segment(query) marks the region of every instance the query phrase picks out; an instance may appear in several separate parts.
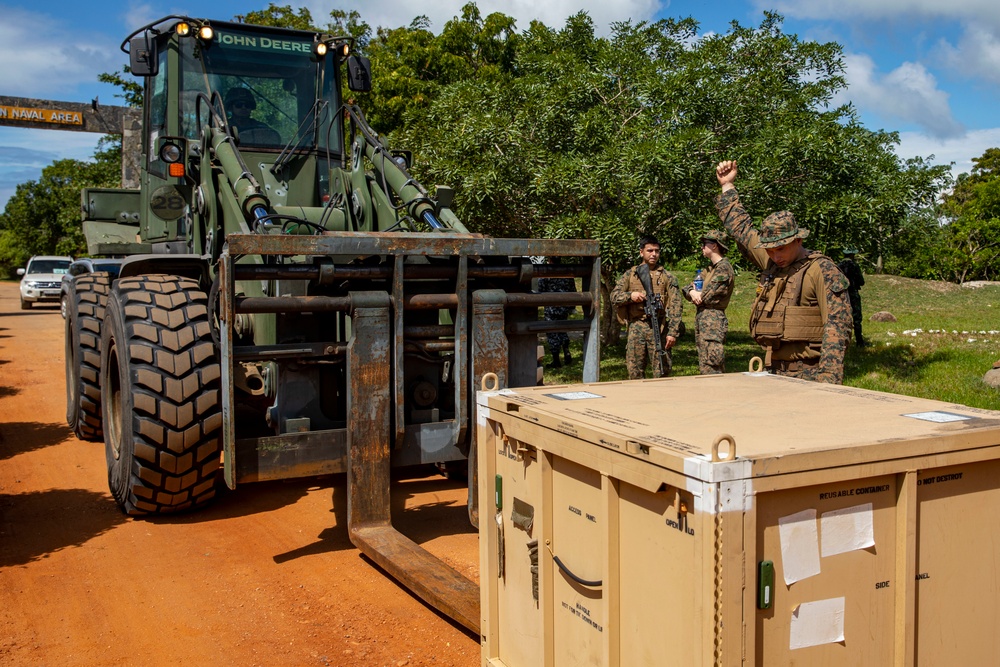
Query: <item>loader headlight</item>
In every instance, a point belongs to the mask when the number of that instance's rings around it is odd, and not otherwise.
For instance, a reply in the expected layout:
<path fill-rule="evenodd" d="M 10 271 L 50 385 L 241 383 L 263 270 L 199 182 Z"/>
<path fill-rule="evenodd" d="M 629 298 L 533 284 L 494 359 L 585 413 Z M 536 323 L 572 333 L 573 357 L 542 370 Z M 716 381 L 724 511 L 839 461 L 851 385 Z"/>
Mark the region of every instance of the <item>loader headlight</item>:
<path fill-rule="evenodd" d="M 159 153 L 161 159 L 166 163 L 175 163 L 180 161 L 182 157 L 182 150 L 176 143 L 166 142 L 161 147 Z"/>
<path fill-rule="evenodd" d="M 206 42 L 214 40 L 214 29 L 210 26 L 206 24 L 195 26 L 185 21 L 177 23 L 174 29 L 177 35 L 184 37 L 189 36 L 196 30 L 198 38 Z"/>
<path fill-rule="evenodd" d="M 312 51 L 314 59 L 318 60 L 322 59 L 332 50 L 336 57 L 343 61 L 350 53 L 350 42 L 341 40 L 336 38 L 325 38 L 325 41 L 321 40 L 314 43 Z"/>

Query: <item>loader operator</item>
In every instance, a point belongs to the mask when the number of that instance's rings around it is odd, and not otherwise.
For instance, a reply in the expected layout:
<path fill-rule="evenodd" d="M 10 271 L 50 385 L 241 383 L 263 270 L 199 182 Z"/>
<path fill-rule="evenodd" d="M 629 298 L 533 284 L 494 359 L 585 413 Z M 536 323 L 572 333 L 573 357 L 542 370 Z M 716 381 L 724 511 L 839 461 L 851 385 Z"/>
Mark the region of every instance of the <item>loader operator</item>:
<path fill-rule="evenodd" d="M 756 298 L 752 306 L 750 318 L 750 334 L 765 350 L 764 366 L 772 373 L 834 384 L 843 383 L 844 357 L 852 326 L 851 310 L 847 295 L 848 281 L 832 260 L 820 253 L 805 248 L 802 241 L 810 231 L 798 227 L 791 211 L 774 212 L 764 220 L 759 233 L 753 226 L 750 216 L 742 206 L 734 184 L 737 174 L 736 161 L 721 161 L 716 168 L 716 175 L 722 190 L 715 203 L 720 219 L 747 259 L 761 270 Z"/>
<path fill-rule="evenodd" d="M 652 327 L 656 325 L 662 350 L 663 375 L 669 375 L 672 367 L 671 349 L 679 336 L 683 303 L 680 295 L 679 284 L 675 276 L 659 264 L 660 244 L 653 236 L 645 236 L 639 240 L 640 258 L 648 267 L 652 294 L 647 294 L 637 274 L 638 266 L 628 269 L 621 277 L 609 296 L 620 323 L 627 323 L 626 364 L 630 379 L 643 379 L 647 365 L 652 366 L 652 378 L 662 377 Z M 657 304 L 657 322 L 652 322 L 647 313 L 647 301 Z"/>
<path fill-rule="evenodd" d="M 252 92 L 246 87 L 238 86 L 232 88 L 227 92 L 225 100 L 225 108 L 230 116 L 230 123 L 237 131 L 240 144 L 264 146 L 281 146 L 280 134 L 265 124 L 251 117 L 251 113 L 257 108 L 256 100 Z"/>

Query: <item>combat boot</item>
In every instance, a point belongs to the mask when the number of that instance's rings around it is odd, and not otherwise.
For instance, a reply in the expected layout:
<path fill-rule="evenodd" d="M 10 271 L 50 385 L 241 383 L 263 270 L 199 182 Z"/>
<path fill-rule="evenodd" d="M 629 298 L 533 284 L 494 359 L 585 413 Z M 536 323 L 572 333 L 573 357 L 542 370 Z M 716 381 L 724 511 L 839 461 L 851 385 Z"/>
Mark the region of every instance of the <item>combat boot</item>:
<path fill-rule="evenodd" d="M 564 349 L 564 362 L 567 366 L 568 365 L 572 363 L 572 356 L 568 347 Z"/>

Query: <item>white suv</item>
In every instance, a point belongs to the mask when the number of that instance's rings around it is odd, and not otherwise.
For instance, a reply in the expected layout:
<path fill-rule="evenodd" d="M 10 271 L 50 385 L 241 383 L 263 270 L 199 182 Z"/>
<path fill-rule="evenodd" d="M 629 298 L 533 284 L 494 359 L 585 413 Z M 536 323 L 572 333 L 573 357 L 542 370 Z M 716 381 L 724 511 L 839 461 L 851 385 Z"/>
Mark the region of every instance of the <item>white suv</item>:
<path fill-rule="evenodd" d="M 59 303 L 61 296 L 61 283 L 62 277 L 67 271 L 73 259 L 65 256 L 34 256 L 29 261 L 26 268 L 19 268 L 16 273 L 23 278 L 20 283 L 20 299 L 21 309 L 30 309 L 33 303 L 40 302 L 46 302 Z"/>

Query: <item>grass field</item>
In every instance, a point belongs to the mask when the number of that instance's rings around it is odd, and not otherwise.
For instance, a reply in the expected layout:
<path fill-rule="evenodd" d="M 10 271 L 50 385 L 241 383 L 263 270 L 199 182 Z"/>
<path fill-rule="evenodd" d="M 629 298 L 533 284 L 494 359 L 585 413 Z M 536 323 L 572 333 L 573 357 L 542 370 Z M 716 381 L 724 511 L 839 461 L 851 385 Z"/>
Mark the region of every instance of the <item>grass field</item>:
<path fill-rule="evenodd" d="M 990 285 L 977 288 L 962 287 L 949 283 L 870 275 L 861 291 L 865 321 L 863 333 L 872 346 L 862 349 L 850 347 L 845 362 L 845 385 L 929 398 L 981 408 L 1000 410 L 1000 391 L 982 383 L 983 376 L 1000 357 L 1000 286 Z M 727 372 L 746 371 L 751 358 L 762 354 L 747 332 L 747 323 L 756 283 L 754 274 L 745 271 L 738 274 L 735 292 L 727 313 L 730 323 L 730 332 L 726 344 Z M 697 375 L 697 356 L 694 344 L 694 307 L 686 301 L 683 317 L 687 331 L 674 349 L 674 375 Z M 627 379 L 623 343 L 602 349 L 601 380 Z M 582 368 L 579 358 L 579 342 L 574 342 L 575 363 L 561 370 L 545 369 L 546 383 L 580 382 Z M 897 318 L 896 322 L 871 322 L 870 315 L 878 311 L 887 311 Z M 685 275 L 677 274 L 682 283 L 689 278 Z"/>

